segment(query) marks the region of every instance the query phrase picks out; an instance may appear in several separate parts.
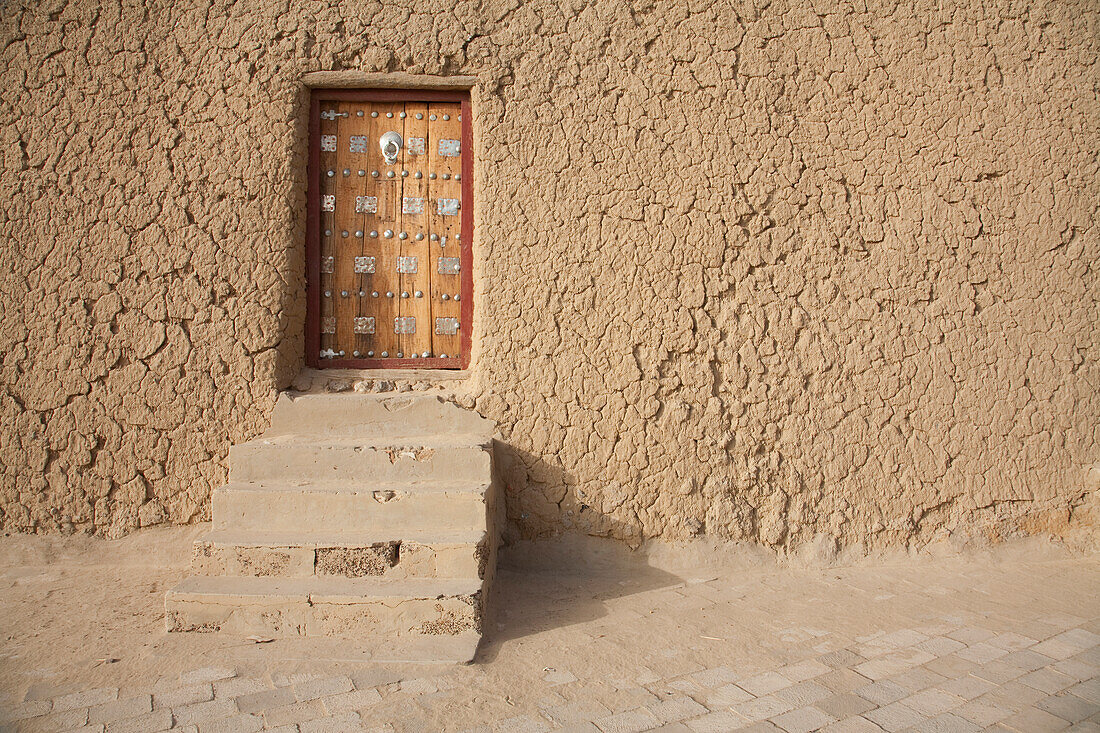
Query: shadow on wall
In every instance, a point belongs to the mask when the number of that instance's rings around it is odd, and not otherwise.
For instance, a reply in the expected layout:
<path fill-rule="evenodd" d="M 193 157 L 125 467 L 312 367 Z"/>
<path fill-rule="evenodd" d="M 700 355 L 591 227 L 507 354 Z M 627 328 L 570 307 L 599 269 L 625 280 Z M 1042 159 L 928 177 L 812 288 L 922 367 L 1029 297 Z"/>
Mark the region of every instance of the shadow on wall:
<path fill-rule="evenodd" d="M 641 524 L 630 523 L 603 513 L 601 507 L 590 505 L 581 491 L 576 490 L 578 478 L 559 465 L 549 463 L 541 457 L 498 440 L 494 444 L 494 469 L 496 477 L 501 483 L 507 519 L 500 518 L 503 543 L 510 546 L 522 540 L 544 538 L 548 527 L 558 528 L 565 533 L 582 533 L 595 537 L 612 538 L 626 543 L 629 547 L 638 548 L 645 539 Z"/>
<path fill-rule="evenodd" d="M 504 502 L 497 516 L 504 537 L 477 662 L 494 661 L 503 642 L 601 618 L 607 615 L 606 603 L 614 599 L 685 583 L 682 577 L 649 565 L 646 555 L 611 537 L 641 538 L 640 529 L 607 516 L 588 516 L 578 523 L 579 513 L 596 513 L 596 509 L 583 505 L 567 506 L 568 488 L 560 489 L 560 498 L 547 493 L 552 486 L 569 487 L 574 479 L 563 469 L 497 440 L 494 445 L 496 479 L 503 485 L 498 500 Z M 602 537 L 571 532 L 549 540 L 521 540 L 518 526 L 534 511 L 554 517 L 554 523 L 598 528 Z"/>

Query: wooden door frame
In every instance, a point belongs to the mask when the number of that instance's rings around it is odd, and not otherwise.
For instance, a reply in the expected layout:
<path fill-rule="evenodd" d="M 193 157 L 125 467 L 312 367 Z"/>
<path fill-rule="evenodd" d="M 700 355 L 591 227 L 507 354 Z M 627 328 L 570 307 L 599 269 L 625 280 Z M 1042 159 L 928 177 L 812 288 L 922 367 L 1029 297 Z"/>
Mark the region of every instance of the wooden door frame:
<path fill-rule="evenodd" d="M 332 369 L 365 369 L 374 368 L 397 369 L 466 369 L 469 365 L 472 340 L 473 308 L 473 153 L 470 93 L 466 91 L 419 89 L 325 89 L 315 88 L 311 90 L 307 197 L 306 277 L 307 281 L 307 309 L 305 343 L 305 362 L 308 367 Z M 460 270 L 466 276 L 461 279 L 460 333 L 461 353 L 459 357 L 398 358 L 388 359 L 370 358 L 320 359 L 321 266 L 320 217 L 320 107 L 324 101 L 349 102 L 451 102 L 461 104 L 461 149 L 466 153 L 462 156 Z"/>

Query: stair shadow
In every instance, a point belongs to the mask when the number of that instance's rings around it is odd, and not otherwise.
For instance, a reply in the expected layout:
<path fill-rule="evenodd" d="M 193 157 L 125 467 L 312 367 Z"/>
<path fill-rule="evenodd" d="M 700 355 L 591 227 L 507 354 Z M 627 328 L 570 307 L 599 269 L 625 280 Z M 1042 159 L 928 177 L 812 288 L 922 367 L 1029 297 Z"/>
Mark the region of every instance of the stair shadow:
<path fill-rule="evenodd" d="M 475 662 L 493 662 L 505 642 L 576 624 L 591 622 L 607 615 L 606 601 L 649 591 L 681 585 L 685 582 L 681 577 L 646 564 L 645 558 L 639 555 L 630 557 L 628 548 L 618 541 L 574 535 L 550 540 L 524 542 L 502 549 L 495 581 L 491 592 L 483 639 Z"/>
<path fill-rule="evenodd" d="M 643 550 L 632 550 L 624 541 L 578 533 L 568 533 L 550 539 L 514 541 L 500 549 L 496 575 L 489 599 L 482 640 L 475 662 L 493 662 L 505 642 L 577 624 L 590 622 L 608 615 L 607 601 L 649 591 L 683 585 L 684 578 L 650 565 Z M 496 499 L 506 502 L 509 526 L 504 536 L 517 536 L 515 519 L 522 516 L 523 509 L 519 493 L 557 484 L 556 478 L 567 485 L 573 483 L 565 471 L 498 441 L 495 448 L 497 478 L 503 485 L 502 495 Z M 638 528 L 624 526 L 620 520 L 601 515 L 598 522 L 587 524 L 610 534 L 638 539 L 642 536 Z M 595 511 L 586 505 L 586 514 Z"/>

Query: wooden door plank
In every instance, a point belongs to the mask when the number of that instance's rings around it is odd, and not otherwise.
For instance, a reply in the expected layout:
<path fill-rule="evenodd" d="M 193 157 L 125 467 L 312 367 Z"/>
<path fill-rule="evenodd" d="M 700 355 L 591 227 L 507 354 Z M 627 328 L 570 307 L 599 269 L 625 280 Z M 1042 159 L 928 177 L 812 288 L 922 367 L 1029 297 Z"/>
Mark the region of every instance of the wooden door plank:
<path fill-rule="evenodd" d="M 471 356 L 473 328 L 473 250 L 474 228 L 473 161 L 474 150 L 470 99 L 468 95 L 459 102 L 463 154 L 461 158 L 462 175 L 461 188 L 463 204 L 461 222 L 461 298 L 460 320 L 468 326 L 460 331 L 460 358 L 456 360 L 456 366 L 463 369 L 468 368 Z"/>
<path fill-rule="evenodd" d="M 405 103 L 404 136 L 402 175 L 403 186 L 401 214 L 401 229 L 408 237 L 400 242 L 407 271 L 415 260 L 415 272 L 401 273 L 401 316 L 415 319 L 415 332 L 401 336 L 399 352 L 406 358 L 418 359 L 431 356 L 429 240 L 427 157 L 428 110 L 426 103 Z"/>
<path fill-rule="evenodd" d="M 395 319 L 399 316 L 400 280 L 397 271 L 397 262 L 400 255 L 399 222 L 401 182 L 400 175 L 400 158 L 393 165 L 385 162 L 379 144 L 381 136 L 388 131 L 401 131 L 401 121 L 398 116 L 403 105 L 399 103 L 377 103 L 370 105 L 372 118 L 372 154 L 376 163 L 370 175 L 376 182 L 377 204 L 378 258 L 376 262 L 375 284 L 380 297 L 372 299 L 377 311 L 376 321 L 375 358 L 394 360 L 399 349 L 399 342 L 395 330 Z M 378 170 L 378 176 L 374 177 L 373 170 Z"/>
<path fill-rule="evenodd" d="M 359 192 L 357 198 L 357 207 L 360 211 L 361 227 L 356 233 L 362 232 L 360 251 L 360 257 L 369 258 L 363 261 L 359 278 L 358 316 L 360 320 L 357 336 L 358 358 L 369 358 L 382 349 L 379 345 L 380 326 L 378 306 L 385 291 L 380 275 L 381 260 L 379 212 L 385 209 L 379 189 L 381 155 L 377 143 L 381 123 L 370 114 L 374 109 L 372 104 L 364 102 L 355 105 L 354 116 L 359 123 L 354 146 L 357 165 L 355 172 L 359 182 Z"/>
<path fill-rule="evenodd" d="M 331 296 L 334 287 L 335 255 L 333 235 L 335 226 L 335 213 L 334 206 L 336 190 L 336 179 L 327 175 L 328 170 L 335 170 L 337 164 L 338 132 L 338 119 L 325 114 L 319 121 L 320 137 L 317 143 L 321 148 L 319 159 L 319 179 L 318 194 L 321 198 L 320 214 L 318 224 L 320 228 L 320 277 L 319 281 L 320 299 L 319 307 L 320 351 L 326 353 L 337 350 L 336 315 L 335 304 Z M 337 104 L 327 101 L 320 106 L 321 111 L 326 113 L 337 110 Z"/>
<path fill-rule="evenodd" d="M 434 102 L 429 104 L 429 199 L 431 223 L 431 253 L 430 260 L 432 353 L 454 358 L 461 354 L 461 329 L 470 327 L 460 321 L 462 280 L 467 274 L 461 272 L 460 254 L 462 213 L 461 208 L 461 160 L 471 152 L 461 149 L 462 132 L 459 118 L 460 104 L 451 102 Z M 446 333 L 453 323 L 456 318 L 459 331 L 453 334 Z M 457 200 L 458 208 L 453 207 Z"/>
<path fill-rule="evenodd" d="M 343 102 L 336 106 L 339 116 L 337 120 L 338 140 L 335 166 L 325 171 L 326 177 L 335 182 L 335 219 L 331 238 L 335 258 L 334 267 L 334 285 L 331 297 L 335 307 L 336 323 L 336 337 L 334 349 L 342 359 L 351 358 L 356 346 L 356 338 L 354 332 L 354 319 L 358 312 L 358 279 L 354 271 L 354 258 L 358 253 L 359 245 L 353 236 L 356 220 L 355 208 L 357 180 L 352 174 L 353 156 L 349 148 L 349 139 L 356 126 L 351 103 Z"/>

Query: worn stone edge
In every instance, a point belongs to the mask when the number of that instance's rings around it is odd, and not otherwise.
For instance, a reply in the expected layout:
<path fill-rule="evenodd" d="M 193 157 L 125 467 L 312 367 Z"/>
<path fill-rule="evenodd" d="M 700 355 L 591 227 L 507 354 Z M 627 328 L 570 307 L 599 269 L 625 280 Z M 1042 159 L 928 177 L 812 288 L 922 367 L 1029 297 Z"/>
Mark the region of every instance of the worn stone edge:
<path fill-rule="evenodd" d="M 402 72 L 383 73 L 348 70 L 338 71 L 318 71 L 305 73 L 302 77 L 302 82 L 309 88 L 359 88 L 364 87 L 387 88 L 408 88 L 454 90 L 469 90 L 476 86 L 478 81 L 476 76 L 454 76 L 418 75 Z"/>

